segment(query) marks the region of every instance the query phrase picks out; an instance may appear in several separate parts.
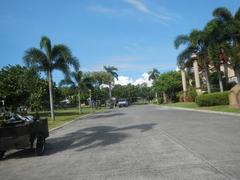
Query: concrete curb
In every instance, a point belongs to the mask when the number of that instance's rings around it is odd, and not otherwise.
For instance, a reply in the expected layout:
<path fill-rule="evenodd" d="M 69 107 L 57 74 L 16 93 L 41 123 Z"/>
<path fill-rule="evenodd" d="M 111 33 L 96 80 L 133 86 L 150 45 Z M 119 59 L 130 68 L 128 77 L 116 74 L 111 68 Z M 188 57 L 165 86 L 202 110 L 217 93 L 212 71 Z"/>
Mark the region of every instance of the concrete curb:
<path fill-rule="evenodd" d="M 216 111 L 206 110 L 196 109 L 186 108 L 178 107 L 164 106 L 160 106 L 158 107 L 169 109 L 183 110 L 188 111 L 201 112 L 214 114 L 218 114 L 227 115 L 240 117 L 240 113 L 234 113 L 228 112 Z"/>
<path fill-rule="evenodd" d="M 77 118 L 74 119 L 59 126 L 51 129 L 50 128 L 49 133 L 53 133 L 52 132 L 62 128 L 67 125 L 79 120 L 83 118 L 89 117 L 96 114 L 97 113 L 99 113 L 107 111 L 108 110 L 102 110 L 104 111 L 99 111 L 92 113 L 86 114 Z"/>

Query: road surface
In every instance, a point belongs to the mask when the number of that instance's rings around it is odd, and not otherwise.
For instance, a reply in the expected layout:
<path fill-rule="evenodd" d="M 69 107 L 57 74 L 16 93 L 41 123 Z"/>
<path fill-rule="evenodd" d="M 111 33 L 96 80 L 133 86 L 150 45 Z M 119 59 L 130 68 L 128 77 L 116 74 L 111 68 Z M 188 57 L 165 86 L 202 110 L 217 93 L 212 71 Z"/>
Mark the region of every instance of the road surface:
<path fill-rule="evenodd" d="M 238 117 L 170 109 L 152 105 L 144 105 L 140 106 L 133 106 L 126 108 L 116 109 L 102 113 L 98 113 L 74 122 L 64 127 L 53 132 L 47 142 L 46 155 L 38 157 L 28 150 L 20 151 L 9 154 L 0 163 L 0 180 L 35 180 L 39 179 L 44 180 L 75 180 L 94 179 L 98 180 L 105 179 L 127 179 L 131 180 L 138 179 L 187 179 L 191 180 L 198 179 L 240 179 L 240 118 Z"/>

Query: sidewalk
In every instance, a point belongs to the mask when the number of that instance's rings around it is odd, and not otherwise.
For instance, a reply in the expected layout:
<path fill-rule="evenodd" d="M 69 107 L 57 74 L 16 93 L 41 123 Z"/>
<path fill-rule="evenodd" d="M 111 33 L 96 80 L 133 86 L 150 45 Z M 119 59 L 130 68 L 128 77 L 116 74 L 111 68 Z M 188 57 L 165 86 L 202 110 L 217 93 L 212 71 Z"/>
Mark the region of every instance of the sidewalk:
<path fill-rule="evenodd" d="M 219 114 L 234 116 L 236 116 L 240 117 L 240 113 L 225 112 L 219 111 L 208 110 L 200 109 L 185 108 L 181 107 L 174 107 L 166 105 L 161 105 L 158 107 L 169 109 L 183 110 L 188 111 L 202 112 L 206 113 Z"/>

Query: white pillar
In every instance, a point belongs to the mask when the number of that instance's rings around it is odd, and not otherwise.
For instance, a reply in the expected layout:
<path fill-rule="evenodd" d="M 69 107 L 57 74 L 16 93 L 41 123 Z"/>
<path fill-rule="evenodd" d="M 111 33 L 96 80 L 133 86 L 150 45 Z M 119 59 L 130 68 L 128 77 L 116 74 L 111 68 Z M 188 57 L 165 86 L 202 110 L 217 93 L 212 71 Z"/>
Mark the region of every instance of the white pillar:
<path fill-rule="evenodd" d="M 183 97 L 185 103 L 186 101 L 186 95 L 187 91 L 186 78 L 185 70 L 181 69 L 182 82 L 183 90 Z"/>
<path fill-rule="evenodd" d="M 194 70 L 195 84 L 195 85 L 198 95 L 201 91 L 200 86 L 201 88 L 200 84 L 200 80 L 199 73 L 198 64 L 197 60 L 194 60 L 193 65 Z"/>

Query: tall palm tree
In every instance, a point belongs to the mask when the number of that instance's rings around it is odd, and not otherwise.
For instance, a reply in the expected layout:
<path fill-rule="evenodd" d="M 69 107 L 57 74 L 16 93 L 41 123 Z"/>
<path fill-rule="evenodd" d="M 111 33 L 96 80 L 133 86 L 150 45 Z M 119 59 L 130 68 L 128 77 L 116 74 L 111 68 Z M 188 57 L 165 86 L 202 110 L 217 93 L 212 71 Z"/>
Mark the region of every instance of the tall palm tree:
<path fill-rule="evenodd" d="M 36 48 L 31 48 L 25 51 L 25 54 L 23 58 L 24 59 L 24 63 L 29 67 L 34 67 L 36 70 L 45 72 L 47 75 L 48 80 L 49 84 L 49 92 L 51 116 L 52 120 L 55 120 L 54 110 L 54 106 L 52 88 L 52 74 L 53 70 L 58 70 L 62 71 L 65 75 L 69 75 L 70 66 L 74 66 L 72 67 L 77 68 L 79 67 L 79 63 L 77 59 L 73 57 L 70 49 L 66 46 L 62 44 L 52 46 L 51 42 L 49 38 L 45 36 L 43 36 L 40 41 L 40 49 Z"/>
<path fill-rule="evenodd" d="M 237 11 L 234 16 L 227 8 L 221 7 L 220 8 L 216 8 L 213 12 L 213 17 L 214 15 L 216 22 L 217 20 L 220 24 L 218 28 L 221 29 L 221 37 L 220 35 L 221 41 L 226 45 L 221 48 L 225 49 L 223 51 L 225 56 L 228 56 L 224 59 L 230 60 L 229 61 L 235 72 L 237 79 L 237 83 L 240 84 L 240 43 L 240 7 Z"/>
<path fill-rule="evenodd" d="M 104 66 L 105 71 L 111 75 L 113 79 L 112 80 L 112 81 L 110 81 L 109 82 L 109 96 L 110 108 L 112 108 L 112 92 L 111 94 L 112 88 L 112 82 L 113 81 L 115 77 L 118 81 L 118 74 L 119 73 L 115 72 L 119 70 L 115 67 L 113 66 Z"/>
<path fill-rule="evenodd" d="M 65 79 L 60 82 L 60 86 L 66 85 L 70 85 L 71 87 L 72 88 L 77 90 L 78 97 L 78 101 L 79 113 L 80 114 L 82 113 L 81 102 L 81 92 L 87 90 L 91 89 L 92 88 L 92 84 L 93 82 L 91 77 L 87 74 L 85 74 L 81 71 L 74 71 L 76 72 L 71 72 L 70 76 L 65 78 Z"/>
<path fill-rule="evenodd" d="M 208 22 L 204 29 L 206 36 L 208 39 L 208 49 L 207 47 L 208 55 L 210 60 L 212 65 L 213 65 L 217 72 L 219 83 L 220 91 L 222 92 L 224 91 L 223 86 L 223 81 L 221 73 L 221 68 L 220 70 L 221 64 L 220 55 L 222 51 L 220 50 L 225 46 L 225 42 L 223 40 L 223 26 L 219 20 L 215 18 L 215 19 L 212 20 Z"/>
<path fill-rule="evenodd" d="M 208 63 L 209 63 L 207 55 L 207 45 L 208 47 L 206 36 L 204 32 L 195 29 L 188 35 L 179 35 L 175 40 L 174 44 L 176 49 L 177 49 L 182 45 L 187 45 L 187 46 L 179 55 L 177 59 L 179 67 L 184 68 L 192 64 L 192 60 L 191 55 L 196 52 L 198 64 L 199 65 L 202 67 L 204 74 L 203 74 L 206 80 L 207 88 L 209 94 L 211 91 L 209 77 L 209 70 Z"/>

